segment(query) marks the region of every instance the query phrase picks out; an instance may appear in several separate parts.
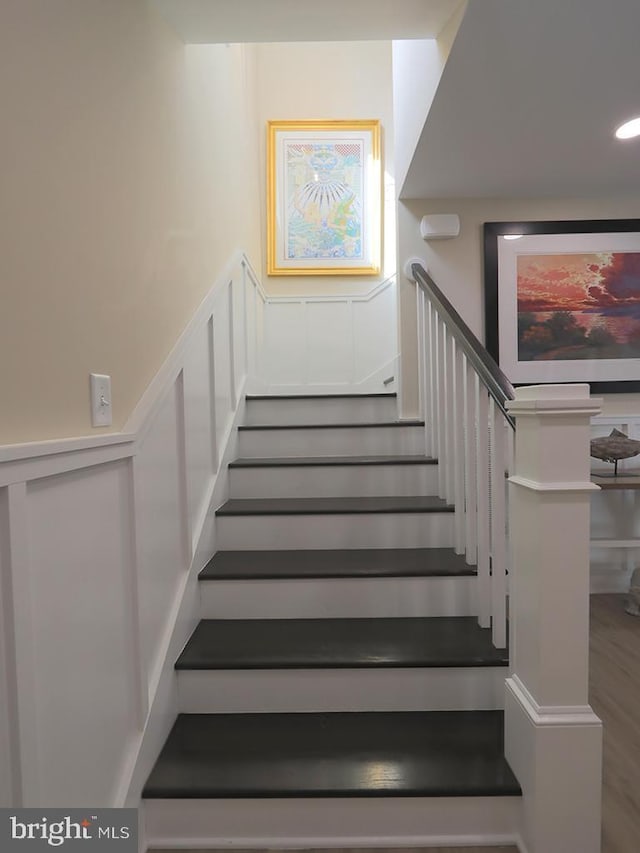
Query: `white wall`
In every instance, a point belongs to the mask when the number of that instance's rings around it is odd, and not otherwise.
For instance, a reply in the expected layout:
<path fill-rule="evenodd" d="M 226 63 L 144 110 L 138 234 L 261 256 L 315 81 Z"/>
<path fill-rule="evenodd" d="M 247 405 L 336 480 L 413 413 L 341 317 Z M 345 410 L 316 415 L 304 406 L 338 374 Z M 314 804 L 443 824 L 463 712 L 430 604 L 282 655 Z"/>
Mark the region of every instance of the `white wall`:
<path fill-rule="evenodd" d="M 393 94 L 395 165 L 397 186 L 400 194 L 431 106 L 455 37 L 467 7 L 467 2 L 462 2 L 437 39 L 421 39 L 393 41 Z"/>
<path fill-rule="evenodd" d="M 383 220 L 384 230 L 383 267 L 380 276 L 266 276 L 266 265 L 263 269 L 263 285 L 268 295 L 316 294 L 335 295 L 367 293 L 379 282 L 395 272 L 395 185 L 394 170 L 391 42 L 321 42 L 261 44 L 256 46 L 257 57 L 259 118 L 261 155 L 261 175 L 260 186 L 262 210 L 266 210 L 266 124 L 268 120 L 335 119 L 379 119 L 381 123 L 384 176 L 384 203 Z M 263 241 L 266 241 L 266 218 L 263 224 Z"/>
<path fill-rule="evenodd" d="M 446 199 L 408 200 L 398 203 L 399 261 L 400 267 L 408 257 L 416 256 L 424 259 L 431 275 L 480 340 L 484 340 L 483 247 L 482 225 L 488 221 L 519 221 L 637 217 L 640 202 L 636 199 L 538 199 L 531 200 L 481 199 Z M 415 308 L 415 286 L 401 276 L 399 280 L 404 415 L 417 413 L 417 366 Z M 432 213 L 457 213 L 460 217 L 461 227 L 460 236 L 456 239 L 425 242 L 419 235 L 419 224 L 422 216 Z M 613 394 L 604 396 L 604 413 L 640 412 L 640 399 L 639 395 Z"/>
<path fill-rule="evenodd" d="M 377 276 L 267 276 L 264 256 L 262 281 L 265 297 L 263 306 L 264 336 L 258 371 L 260 383 L 256 390 L 285 393 L 395 390 L 395 385 L 384 386 L 383 381 L 396 374 L 397 338 L 396 307 L 396 236 L 391 55 L 391 42 L 265 43 L 256 46 L 261 160 L 259 189 L 262 209 L 266 211 L 266 129 L 268 120 L 337 119 L 379 119 L 381 123 L 384 191 L 382 271 Z M 266 216 L 263 220 L 262 238 L 266 244 Z"/>
<path fill-rule="evenodd" d="M 185 47 L 143 0 L 33 0 L 0 4 L 0 101 L 3 105 L 3 131 L 0 137 L 3 188 L 0 197 L 0 277 L 3 285 L 0 318 L 0 444 L 90 433 L 88 374 L 95 371 L 112 375 L 114 430 L 121 427 L 233 250 L 242 247 L 260 264 L 257 138 L 252 48 L 239 46 Z"/>

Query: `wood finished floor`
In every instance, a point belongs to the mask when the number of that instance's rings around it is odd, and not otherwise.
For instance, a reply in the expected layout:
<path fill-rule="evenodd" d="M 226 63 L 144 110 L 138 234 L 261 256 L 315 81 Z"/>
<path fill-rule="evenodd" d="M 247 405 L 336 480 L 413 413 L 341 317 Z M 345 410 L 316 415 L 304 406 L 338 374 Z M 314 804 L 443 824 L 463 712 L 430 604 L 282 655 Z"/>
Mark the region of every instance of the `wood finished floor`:
<path fill-rule="evenodd" d="M 603 778 L 603 820 L 602 853 L 636 853 L 640 848 L 640 619 L 624 613 L 625 595 L 602 594 L 591 596 L 590 700 L 592 707 L 604 723 Z"/>
<path fill-rule="evenodd" d="M 636 853 L 640 848 L 640 704 L 640 619 L 624 613 L 625 595 L 591 595 L 590 702 L 604 724 L 603 813 L 603 834 L 602 853 Z M 464 848 L 413 848 L 415 853 L 518 853 L 516 847 L 468 847 Z M 391 853 L 377 848 L 360 853 Z M 333 850 L 329 853 L 345 853 L 345 851 Z M 164 849 L 161 853 L 173 853 Z"/>

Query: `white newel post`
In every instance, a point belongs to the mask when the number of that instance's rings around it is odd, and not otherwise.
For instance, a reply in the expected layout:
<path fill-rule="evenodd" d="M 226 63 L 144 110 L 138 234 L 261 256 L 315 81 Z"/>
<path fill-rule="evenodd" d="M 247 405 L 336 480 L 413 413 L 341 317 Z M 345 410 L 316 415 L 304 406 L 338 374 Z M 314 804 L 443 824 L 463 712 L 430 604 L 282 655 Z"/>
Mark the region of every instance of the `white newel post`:
<path fill-rule="evenodd" d="M 589 536 L 590 494 L 596 487 L 590 482 L 589 461 L 590 417 L 600 411 L 600 400 L 589 397 L 589 385 L 548 385 L 517 388 L 515 400 L 507 405 L 517 424 L 514 473 L 509 480 L 511 565 L 510 608 L 510 649 L 512 673 L 506 684 L 505 721 L 506 756 L 523 788 L 523 840 L 529 853 L 600 853 L 602 725 L 588 703 L 589 605 Z"/>

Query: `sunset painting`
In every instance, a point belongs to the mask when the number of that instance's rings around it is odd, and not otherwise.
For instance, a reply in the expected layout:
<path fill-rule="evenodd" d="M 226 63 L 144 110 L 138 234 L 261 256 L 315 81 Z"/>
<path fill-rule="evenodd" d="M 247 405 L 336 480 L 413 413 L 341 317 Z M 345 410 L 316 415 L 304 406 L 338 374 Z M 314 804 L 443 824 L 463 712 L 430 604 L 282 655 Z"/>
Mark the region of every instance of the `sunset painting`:
<path fill-rule="evenodd" d="M 517 262 L 518 361 L 586 359 L 625 359 L 640 358 L 640 252 L 611 252 L 590 253 L 518 255 Z"/>

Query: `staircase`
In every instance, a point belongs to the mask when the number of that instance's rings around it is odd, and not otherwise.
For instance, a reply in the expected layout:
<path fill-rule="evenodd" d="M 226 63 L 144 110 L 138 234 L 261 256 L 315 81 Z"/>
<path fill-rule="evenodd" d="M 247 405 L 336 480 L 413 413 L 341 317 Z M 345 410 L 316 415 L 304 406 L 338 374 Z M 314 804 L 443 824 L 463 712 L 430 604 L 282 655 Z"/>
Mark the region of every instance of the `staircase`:
<path fill-rule="evenodd" d="M 176 663 L 181 711 L 144 789 L 148 840 L 168 846 L 318 846 L 380 843 L 455 844 L 511 841 L 516 830 L 521 791 L 503 753 L 503 697 L 508 657 L 492 645 L 490 630 L 477 626 L 476 570 L 453 552 L 453 507 L 437 497 L 437 461 L 424 455 L 424 423 L 397 421 L 395 395 L 247 398 L 246 423 L 238 429 L 239 457 L 229 467 L 230 499 L 216 511 L 218 551 L 200 574 L 201 620 Z"/>

